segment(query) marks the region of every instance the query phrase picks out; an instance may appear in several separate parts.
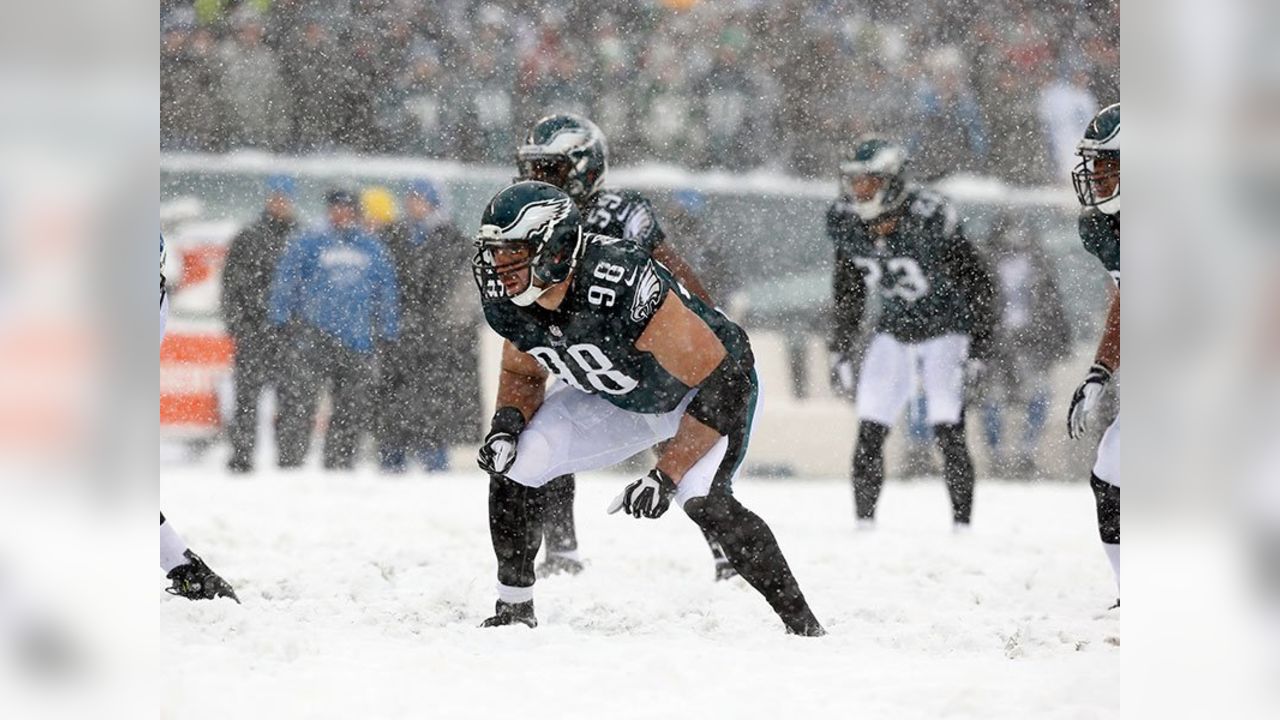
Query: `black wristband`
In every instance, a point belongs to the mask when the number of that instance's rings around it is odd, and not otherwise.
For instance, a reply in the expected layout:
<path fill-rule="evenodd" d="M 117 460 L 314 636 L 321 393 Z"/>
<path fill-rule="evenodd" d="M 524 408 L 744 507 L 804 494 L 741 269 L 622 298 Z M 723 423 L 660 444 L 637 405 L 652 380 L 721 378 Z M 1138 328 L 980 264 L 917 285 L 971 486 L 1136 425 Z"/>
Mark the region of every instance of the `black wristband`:
<path fill-rule="evenodd" d="M 674 495 L 677 489 L 676 485 L 670 476 L 655 466 L 649 473 L 659 484 L 662 494 L 669 497 Z"/>
<path fill-rule="evenodd" d="M 517 436 L 522 432 L 526 424 L 526 420 L 520 410 L 512 406 L 505 406 L 497 410 L 492 417 L 490 428 L 491 432 L 505 432 Z"/>

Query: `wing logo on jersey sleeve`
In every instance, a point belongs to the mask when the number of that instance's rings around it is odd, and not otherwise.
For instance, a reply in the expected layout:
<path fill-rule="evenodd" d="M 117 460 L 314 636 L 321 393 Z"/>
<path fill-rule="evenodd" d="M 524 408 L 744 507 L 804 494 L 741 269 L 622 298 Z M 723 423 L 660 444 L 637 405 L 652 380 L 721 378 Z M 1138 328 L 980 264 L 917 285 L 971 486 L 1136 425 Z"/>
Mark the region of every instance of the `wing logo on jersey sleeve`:
<path fill-rule="evenodd" d="M 631 319 L 636 322 L 642 322 L 650 318 L 656 310 L 662 298 L 662 283 L 653 266 L 652 262 L 646 264 L 644 271 L 638 282 L 631 309 Z"/>
<path fill-rule="evenodd" d="M 629 215 L 624 232 L 624 238 L 628 240 L 637 241 L 647 237 L 653 227 L 654 222 L 652 214 L 647 207 L 638 204 Z"/>

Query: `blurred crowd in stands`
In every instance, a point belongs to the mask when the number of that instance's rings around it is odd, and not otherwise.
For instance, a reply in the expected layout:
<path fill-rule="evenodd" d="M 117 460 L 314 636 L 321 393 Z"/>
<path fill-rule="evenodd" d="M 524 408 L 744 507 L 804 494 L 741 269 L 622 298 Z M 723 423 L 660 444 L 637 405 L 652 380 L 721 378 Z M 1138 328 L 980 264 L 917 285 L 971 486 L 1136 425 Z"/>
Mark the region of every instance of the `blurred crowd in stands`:
<path fill-rule="evenodd" d="M 609 136 L 614 164 L 657 162 L 733 170 L 760 167 L 807 176 L 827 176 L 848 139 L 868 129 L 888 133 L 908 143 L 921 178 L 968 171 L 1024 184 L 1058 183 L 1066 176 L 1075 140 L 1097 107 L 1116 101 L 1119 91 L 1118 0 L 574 0 L 531 2 L 503 0 L 163 0 L 161 4 L 161 143 L 164 150 L 218 152 L 251 147 L 286 153 L 349 151 L 507 164 L 523 127 L 550 111 L 574 110 L 591 116 Z"/>

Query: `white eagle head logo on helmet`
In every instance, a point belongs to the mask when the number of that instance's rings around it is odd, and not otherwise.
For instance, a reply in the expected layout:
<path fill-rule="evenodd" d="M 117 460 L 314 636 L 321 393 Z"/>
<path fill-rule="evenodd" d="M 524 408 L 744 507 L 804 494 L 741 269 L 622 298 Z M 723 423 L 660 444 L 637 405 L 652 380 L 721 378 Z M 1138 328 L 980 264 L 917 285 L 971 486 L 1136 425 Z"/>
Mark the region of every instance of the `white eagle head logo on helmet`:
<path fill-rule="evenodd" d="M 568 277 L 581 253 L 582 237 L 578 211 L 571 198 L 561 190 L 549 184 L 533 181 L 523 181 L 510 186 L 497 194 L 486 207 L 476 239 L 477 252 L 473 260 L 473 270 L 482 293 L 488 298 L 505 296 L 519 306 L 529 306 L 548 289 Z"/>

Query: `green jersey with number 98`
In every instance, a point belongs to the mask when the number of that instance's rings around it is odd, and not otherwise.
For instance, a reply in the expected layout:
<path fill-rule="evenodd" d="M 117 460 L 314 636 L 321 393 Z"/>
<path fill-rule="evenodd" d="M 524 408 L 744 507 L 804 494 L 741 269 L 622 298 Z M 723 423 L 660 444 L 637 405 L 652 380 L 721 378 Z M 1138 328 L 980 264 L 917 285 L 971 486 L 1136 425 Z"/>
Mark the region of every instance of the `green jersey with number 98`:
<path fill-rule="evenodd" d="M 827 212 L 827 228 L 835 248 L 834 321 L 832 349 L 846 352 L 856 341 L 866 297 L 872 293 L 878 297 L 881 309 L 875 330 L 889 334 L 902 342 L 915 343 L 952 332 L 972 335 L 974 356 L 982 357 L 988 351 L 993 321 L 994 286 L 987 268 L 970 241 L 964 236 L 957 213 L 941 195 L 920 187 L 910 188 L 892 232 L 879 236 L 854 214 L 846 198 L 835 202 Z"/>
<path fill-rule="evenodd" d="M 535 305 L 521 308 L 511 303 L 499 285 L 486 289 L 483 311 L 490 327 L 520 350 L 533 356 L 547 371 L 569 385 L 584 392 L 600 395 L 615 406 L 632 412 L 658 414 L 674 409 L 690 389 L 669 373 L 650 354 L 634 347 L 669 291 L 709 325 L 731 355 L 743 358 L 749 351 L 749 341 L 743 329 L 684 289 L 663 265 L 651 259 L 647 251 L 632 242 L 584 232 L 585 247 L 563 302 L 555 311 Z"/>
<path fill-rule="evenodd" d="M 1081 213 L 1079 220 L 1079 232 L 1084 248 L 1100 261 L 1118 287 L 1120 283 L 1120 214 L 1106 214 L 1094 209 L 1090 209 Z"/>

